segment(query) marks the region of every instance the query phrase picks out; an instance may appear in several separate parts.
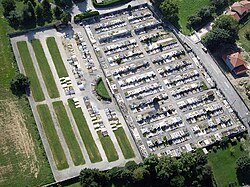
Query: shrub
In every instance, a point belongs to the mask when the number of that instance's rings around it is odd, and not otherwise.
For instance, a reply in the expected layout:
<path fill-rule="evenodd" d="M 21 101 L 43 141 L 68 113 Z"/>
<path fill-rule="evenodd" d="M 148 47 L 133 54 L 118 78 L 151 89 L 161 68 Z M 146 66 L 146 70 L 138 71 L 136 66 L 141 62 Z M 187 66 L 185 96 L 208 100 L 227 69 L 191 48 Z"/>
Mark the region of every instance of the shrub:
<path fill-rule="evenodd" d="M 95 16 L 99 15 L 99 12 L 97 11 L 93 11 L 89 12 L 84 12 L 75 16 L 74 18 L 74 22 L 76 23 L 81 21 L 83 19 Z"/>
<path fill-rule="evenodd" d="M 104 0 L 103 3 L 97 3 L 96 0 L 92 0 L 94 7 L 98 7 L 102 8 L 100 7 L 105 7 L 117 5 L 125 4 L 131 1 L 132 0 L 108 0 L 110 1 Z"/>

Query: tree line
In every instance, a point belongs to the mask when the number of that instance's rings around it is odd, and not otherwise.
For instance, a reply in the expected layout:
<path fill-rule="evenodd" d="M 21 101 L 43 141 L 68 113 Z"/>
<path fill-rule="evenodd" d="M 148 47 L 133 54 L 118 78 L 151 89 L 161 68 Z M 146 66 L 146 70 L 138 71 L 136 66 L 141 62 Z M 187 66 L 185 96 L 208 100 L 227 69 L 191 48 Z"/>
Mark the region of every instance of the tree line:
<path fill-rule="evenodd" d="M 87 168 L 81 171 L 80 176 L 80 180 L 81 186 L 86 187 L 92 186 L 90 187 L 106 186 L 110 184 L 124 185 L 135 186 L 166 186 L 171 187 L 194 186 L 192 187 L 205 186 L 207 187 L 215 185 L 214 184 L 213 176 L 211 168 L 208 164 L 208 159 L 202 150 L 198 150 L 194 153 L 187 153 L 183 154 L 180 158 L 175 158 L 167 156 L 163 156 L 159 158 L 155 155 L 150 155 L 144 159 L 142 163 L 137 164 L 133 161 L 126 163 L 125 167 L 115 167 L 109 170 L 105 171 L 100 171 L 97 169 L 91 169 Z"/>
<path fill-rule="evenodd" d="M 211 30 L 206 34 L 202 40 L 205 45 L 212 51 L 214 51 L 217 49 L 225 47 L 227 45 L 234 45 L 236 41 L 238 38 L 238 34 L 239 28 L 238 23 L 232 16 L 228 15 L 222 15 L 215 20 Z"/>
<path fill-rule="evenodd" d="M 12 27 L 22 29 L 29 28 L 33 28 L 37 26 L 42 26 L 46 23 L 50 23 L 54 20 L 52 19 L 61 20 L 64 24 L 68 23 L 71 19 L 71 15 L 67 12 L 63 11 L 63 9 L 56 5 L 52 10 L 52 8 L 50 3 L 49 0 L 44 0 L 40 3 L 39 3 L 34 0 L 23 0 L 23 4 L 24 4 L 20 12 L 17 10 L 16 1 L 14 0 L 2 0 L 2 4 L 4 11 L 3 13 L 5 18 L 7 19 Z"/>

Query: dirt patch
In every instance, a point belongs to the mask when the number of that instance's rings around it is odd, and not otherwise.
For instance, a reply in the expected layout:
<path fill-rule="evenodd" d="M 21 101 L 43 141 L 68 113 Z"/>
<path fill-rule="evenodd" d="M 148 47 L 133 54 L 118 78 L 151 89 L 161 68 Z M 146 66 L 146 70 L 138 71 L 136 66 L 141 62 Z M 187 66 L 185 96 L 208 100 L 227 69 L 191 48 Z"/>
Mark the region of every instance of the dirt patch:
<path fill-rule="evenodd" d="M 20 155 L 22 159 L 18 162 L 21 172 L 26 172 L 24 171 L 30 170 L 29 172 L 33 174 L 37 177 L 39 170 L 38 160 L 36 156 L 34 143 L 30 134 L 29 133 L 27 128 L 25 124 L 26 116 L 18 110 L 18 105 L 16 101 L 5 100 L 0 102 L 0 142 L 1 152 L 8 157 L 8 153 L 12 150 L 9 149 L 13 149 L 16 151 L 16 155 Z M 0 166 L 0 180 L 2 181 L 1 176 L 5 171 L 1 169 L 1 168 L 6 166 Z M 12 147 L 10 147 L 9 142 L 11 142 Z"/>

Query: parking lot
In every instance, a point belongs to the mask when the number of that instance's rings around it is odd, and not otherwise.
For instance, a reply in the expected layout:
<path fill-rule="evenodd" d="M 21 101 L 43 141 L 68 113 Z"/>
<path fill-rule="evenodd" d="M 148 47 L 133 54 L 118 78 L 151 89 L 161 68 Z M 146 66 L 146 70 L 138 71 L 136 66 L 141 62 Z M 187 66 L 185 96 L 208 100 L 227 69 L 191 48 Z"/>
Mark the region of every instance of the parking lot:
<path fill-rule="evenodd" d="M 158 21 L 149 8 L 145 5 L 128 10 L 124 10 L 103 15 L 98 18 L 83 21 L 89 39 L 92 44 L 105 75 L 112 94 L 115 98 L 130 128 L 142 155 L 146 156 L 150 153 L 154 153 L 159 155 L 166 154 L 174 156 L 178 156 L 183 152 L 191 151 L 199 147 L 204 147 L 211 144 L 220 139 L 224 136 L 241 132 L 245 130 L 226 99 L 220 91 L 216 89 L 216 83 L 212 79 L 198 58 L 191 53 L 187 53 L 177 39 L 174 34 L 164 28 L 162 23 Z"/>

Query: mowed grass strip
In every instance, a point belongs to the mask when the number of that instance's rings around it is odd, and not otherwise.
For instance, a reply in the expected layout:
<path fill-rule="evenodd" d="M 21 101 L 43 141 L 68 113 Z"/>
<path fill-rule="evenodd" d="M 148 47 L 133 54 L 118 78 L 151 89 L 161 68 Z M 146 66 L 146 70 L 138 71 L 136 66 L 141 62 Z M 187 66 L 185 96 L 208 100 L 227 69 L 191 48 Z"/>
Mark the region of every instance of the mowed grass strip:
<path fill-rule="evenodd" d="M 26 75 L 29 79 L 31 83 L 30 88 L 35 101 L 38 102 L 43 101 L 45 98 L 37 76 L 35 69 L 33 65 L 33 62 L 29 52 L 28 47 L 26 41 L 20 41 L 16 43 L 21 57 L 22 63 L 24 67 Z"/>
<path fill-rule="evenodd" d="M 125 158 L 125 159 L 129 159 L 135 157 L 135 155 L 130 143 L 123 128 L 122 127 L 118 128 L 115 132 L 114 130 L 114 133 L 116 137 L 120 147 L 122 151 Z"/>
<path fill-rule="evenodd" d="M 58 75 L 60 78 L 63 77 L 68 77 L 68 74 L 64 64 L 59 50 L 54 37 L 51 37 L 47 38 L 46 42 L 51 55 L 53 61 L 57 71 Z"/>
<path fill-rule="evenodd" d="M 53 76 L 49 65 L 46 57 L 44 53 L 44 51 L 40 42 L 41 41 L 37 39 L 33 39 L 32 42 L 32 44 L 36 57 L 40 69 L 45 83 L 48 91 L 49 96 L 52 98 L 57 98 L 59 97 L 59 93 Z"/>
<path fill-rule="evenodd" d="M 76 108 L 72 99 L 70 99 L 68 100 L 69 106 L 73 115 L 82 139 L 86 148 L 87 151 L 90 159 L 92 163 L 94 163 L 102 161 L 99 151 L 92 136 L 85 118 L 81 108 Z"/>
<path fill-rule="evenodd" d="M 80 147 L 77 141 L 74 133 L 72 129 L 71 124 L 70 122 L 64 106 L 62 102 L 60 101 L 56 102 L 53 102 L 53 106 L 62 131 L 66 142 L 68 147 L 73 161 L 76 166 L 79 165 L 81 165 L 85 163 Z"/>
<path fill-rule="evenodd" d="M 64 152 L 59 139 L 56 131 L 54 125 L 49 109 L 47 105 L 45 104 L 41 105 L 39 105 L 37 106 L 37 110 L 39 114 L 48 142 L 53 155 L 54 160 L 58 170 L 62 170 L 68 168 L 69 166 Z"/>
<path fill-rule="evenodd" d="M 98 131 L 98 135 L 101 142 L 103 148 L 107 157 L 108 161 L 111 162 L 115 161 L 119 159 L 117 152 L 112 141 L 109 136 L 105 136 L 105 138 L 102 134 L 101 131 Z"/>

